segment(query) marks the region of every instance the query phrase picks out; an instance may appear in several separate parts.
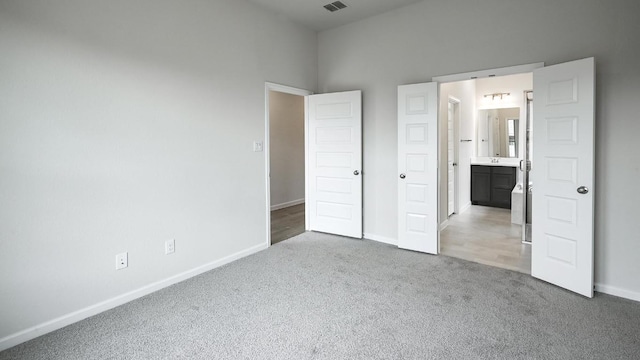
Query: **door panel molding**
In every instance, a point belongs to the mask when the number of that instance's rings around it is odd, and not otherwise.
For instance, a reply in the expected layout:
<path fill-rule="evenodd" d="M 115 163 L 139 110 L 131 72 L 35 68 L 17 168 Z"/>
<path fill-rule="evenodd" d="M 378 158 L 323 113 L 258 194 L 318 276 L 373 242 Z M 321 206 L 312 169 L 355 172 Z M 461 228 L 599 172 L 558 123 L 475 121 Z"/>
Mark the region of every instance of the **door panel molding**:
<path fill-rule="evenodd" d="M 593 297 L 593 284 L 594 230 L 593 226 L 594 202 L 594 184 L 595 66 L 594 58 L 588 58 L 534 70 L 534 92 L 536 97 L 533 104 L 534 127 L 533 166 L 531 173 L 534 187 L 533 195 L 532 248 L 532 276 L 589 297 Z M 589 192 L 579 191 L 582 186 L 588 188 Z"/>
<path fill-rule="evenodd" d="M 317 231 L 357 238 L 362 238 L 362 111 L 362 95 L 360 90 L 344 92 L 312 95 L 307 97 L 307 112 L 308 130 L 306 147 L 307 155 L 307 198 L 308 230 Z"/>
<path fill-rule="evenodd" d="M 424 84 L 404 85 L 398 87 L 398 172 L 397 176 L 398 192 L 398 247 L 405 249 L 435 254 L 439 252 L 438 206 L 438 83 L 426 83 Z"/>

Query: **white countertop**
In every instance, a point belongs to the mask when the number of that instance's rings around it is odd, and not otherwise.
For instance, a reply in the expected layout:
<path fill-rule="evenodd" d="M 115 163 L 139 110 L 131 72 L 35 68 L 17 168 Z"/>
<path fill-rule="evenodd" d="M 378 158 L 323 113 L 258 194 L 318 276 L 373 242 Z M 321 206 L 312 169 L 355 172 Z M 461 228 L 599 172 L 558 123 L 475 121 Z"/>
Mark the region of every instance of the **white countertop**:
<path fill-rule="evenodd" d="M 491 162 L 492 158 L 486 157 L 480 157 L 476 158 L 471 158 L 470 160 L 471 165 L 493 166 L 514 167 L 519 167 L 520 159 L 518 158 L 499 158 L 498 162 Z"/>
<path fill-rule="evenodd" d="M 506 163 L 502 163 L 480 162 L 472 162 L 471 165 L 493 166 L 512 167 L 517 167 L 520 165 L 516 164 Z"/>

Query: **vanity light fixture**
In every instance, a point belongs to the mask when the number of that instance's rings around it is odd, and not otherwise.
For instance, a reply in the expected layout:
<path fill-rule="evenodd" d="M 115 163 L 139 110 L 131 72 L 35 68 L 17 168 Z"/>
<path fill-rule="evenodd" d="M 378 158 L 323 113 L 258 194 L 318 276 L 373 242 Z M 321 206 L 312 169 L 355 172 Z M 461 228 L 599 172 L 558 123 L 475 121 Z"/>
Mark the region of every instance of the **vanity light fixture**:
<path fill-rule="evenodd" d="M 509 96 L 510 96 L 510 93 L 494 93 L 490 94 L 487 94 L 483 96 L 486 98 L 491 98 L 491 100 L 496 100 L 494 99 L 499 98 L 501 101 L 504 97 Z"/>

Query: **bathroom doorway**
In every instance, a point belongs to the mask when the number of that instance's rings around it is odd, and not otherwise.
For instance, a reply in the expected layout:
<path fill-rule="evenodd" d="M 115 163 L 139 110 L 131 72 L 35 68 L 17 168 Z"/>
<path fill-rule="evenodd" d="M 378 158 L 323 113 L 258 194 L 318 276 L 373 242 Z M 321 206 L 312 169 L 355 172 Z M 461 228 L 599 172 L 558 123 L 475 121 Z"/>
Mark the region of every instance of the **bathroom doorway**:
<path fill-rule="evenodd" d="M 461 185 L 456 201 L 462 202 L 460 216 L 473 205 L 517 210 L 518 206 L 512 207 L 512 197 L 517 198 L 517 181 L 524 181 L 522 174 L 517 172 L 524 166 L 524 158 L 504 158 L 497 155 L 478 157 L 476 122 L 479 117 L 476 112 L 482 102 L 511 101 L 516 105 L 487 106 L 487 110 L 520 106 L 520 112 L 526 112 L 526 91 L 535 91 L 533 135 L 535 142 L 532 155 L 537 164 L 531 164 L 532 182 L 536 182 L 536 191 L 532 192 L 532 240 L 530 244 L 520 242 L 520 246 L 531 246 L 531 276 L 590 298 L 594 291 L 594 229 L 593 224 L 594 202 L 595 60 L 591 57 L 548 66 L 539 63 L 436 77 L 427 83 L 398 86 L 398 122 L 399 134 L 405 133 L 402 129 L 407 127 L 407 115 L 416 115 L 419 131 L 406 131 L 411 138 L 399 137 L 398 247 L 434 254 L 443 253 L 441 232 L 451 225 L 447 214 L 446 147 L 446 107 L 437 100 L 453 95 L 459 90 L 462 107 L 458 165 L 460 170 L 467 169 L 474 178 L 459 175 L 457 182 L 468 181 L 469 197 L 461 195 L 467 186 Z M 530 90 L 486 92 L 480 91 L 480 81 L 512 74 L 532 76 Z M 515 131 L 515 122 L 511 134 L 498 131 L 498 138 L 510 143 L 509 137 L 524 133 L 525 126 L 517 125 L 521 130 Z M 408 157 L 404 148 L 416 141 L 416 159 Z M 405 205 L 410 202 L 419 203 L 412 212 L 407 212 Z M 459 84 L 460 89 L 449 89 L 446 83 Z M 528 146 L 514 145 L 518 154 Z M 530 182 L 522 185 L 525 194 L 529 192 Z M 403 218 L 412 221 L 409 227 L 403 225 Z M 462 146 L 463 140 L 470 140 L 471 146 Z M 520 201 L 526 204 L 526 196 L 520 195 Z M 520 214 L 521 227 L 526 211 Z M 488 147 L 494 151 L 498 148 L 495 144 Z M 404 160 L 414 160 L 408 167 Z M 408 170 L 420 176 L 409 176 Z M 406 235 L 411 235 L 408 247 Z M 411 190 L 410 196 L 406 196 L 406 190 Z M 518 119 L 526 119 L 526 114 L 522 115 Z"/>
<path fill-rule="evenodd" d="M 531 72 L 513 75 L 496 76 L 453 82 L 443 82 L 440 86 L 440 99 L 441 128 L 446 129 L 441 136 L 442 166 L 446 160 L 448 172 L 442 172 L 440 195 L 441 199 L 441 210 L 440 252 L 445 255 L 529 274 L 531 273 L 531 207 L 526 205 L 525 195 L 531 187 L 522 184 L 529 184 L 527 171 L 532 160 L 526 153 L 532 146 L 531 130 L 532 76 Z M 460 125 L 452 126 L 450 98 L 455 98 Z M 452 153 L 456 170 L 452 175 L 450 168 Z M 452 137 L 449 130 L 454 128 L 457 130 Z"/>

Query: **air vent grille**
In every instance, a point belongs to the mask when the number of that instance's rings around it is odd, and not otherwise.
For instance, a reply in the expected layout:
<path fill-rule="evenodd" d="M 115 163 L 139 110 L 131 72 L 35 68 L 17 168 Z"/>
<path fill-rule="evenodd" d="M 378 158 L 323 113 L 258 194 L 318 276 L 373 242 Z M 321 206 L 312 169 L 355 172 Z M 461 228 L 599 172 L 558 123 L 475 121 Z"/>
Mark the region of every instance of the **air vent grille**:
<path fill-rule="evenodd" d="M 347 7 L 347 5 L 340 1 L 335 1 L 335 2 L 328 4 L 324 5 L 324 8 L 331 12 L 334 12 L 343 9 Z"/>

